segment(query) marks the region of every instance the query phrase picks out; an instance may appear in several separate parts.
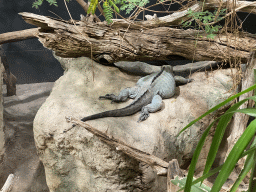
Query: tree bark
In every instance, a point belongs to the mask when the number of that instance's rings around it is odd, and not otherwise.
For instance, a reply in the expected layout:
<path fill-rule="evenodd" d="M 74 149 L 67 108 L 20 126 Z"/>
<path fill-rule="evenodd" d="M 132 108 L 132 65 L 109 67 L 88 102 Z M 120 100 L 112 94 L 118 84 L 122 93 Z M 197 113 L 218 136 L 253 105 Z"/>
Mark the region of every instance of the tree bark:
<path fill-rule="evenodd" d="M 204 60 L 227 61 L 231 61 L 241 57 L 241 62 L 246 62 L 249 57 L 251 49 L 256 45 L 256 38 L 245 33 L 229 34 L 219 34 L 213 40 L 207 39 L 204 32 L 191 29 L 186 30 L 167 27 L 150 28 L 146 28 L 139 24 L 135 24 L 128 29 L 119 23 L 118 28 L 116 25 L 108 26 L 105 22 L 89 23 L 78 21 L 75 26 L 68 22 L 48 17 L 23 12 L 19 13 L 27 23 L 42 27 L 38 34 L 38 38 L 44 46 L 55 51 L 56 55 L 63 57 L 78 57 L 82 56 L 91 57 L 91 53 L 94 60 L 98 62 L 106 62 L 111 63 L 123 60 L 136 61 L 155 60 L 169 60 L 175 56 L 179 56 L 191 60 L 196 60 L 200 61 Z M 150 21 L 154 23 L 156 21 Z"/>

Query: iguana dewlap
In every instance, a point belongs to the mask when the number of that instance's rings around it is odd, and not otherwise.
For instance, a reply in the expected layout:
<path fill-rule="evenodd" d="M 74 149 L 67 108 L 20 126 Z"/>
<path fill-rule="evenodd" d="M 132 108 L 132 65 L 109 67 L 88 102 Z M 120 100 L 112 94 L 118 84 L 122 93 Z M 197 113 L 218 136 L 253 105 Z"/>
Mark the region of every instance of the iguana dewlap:
<path fill-rule="evenodd" d="M 182 77 L 173 77 L 173 67 L 168 65 L 164 65 L 166 66 L 162 66 L 161 71 L 146 76 L 139 79 L 135 86 L 135 87 L 123 89 L 117 97 L 113 94 L 108 94 L 99 98 L 102 99 L 109 99 L 113 102 L 123 102 L 130 98 L 135 100 L 129 105 L 123 108 L 103 112 L 82 118 L 81 121 L 85 121 L 107 117 L 120 117 L 132 115 L 141 110 L 141 114 L 139 118 L 138 122 L 145 120 L 149 117 L 149 113 L 155 112 L 161 109 L 162 105 L 162 99 L 167 99 L 172 97 L 175 93 L 175 86 L 176 88 L 175 80 L 183 84 L 187 83 L 191 81 L 191 79 L 186 79 Z"/>

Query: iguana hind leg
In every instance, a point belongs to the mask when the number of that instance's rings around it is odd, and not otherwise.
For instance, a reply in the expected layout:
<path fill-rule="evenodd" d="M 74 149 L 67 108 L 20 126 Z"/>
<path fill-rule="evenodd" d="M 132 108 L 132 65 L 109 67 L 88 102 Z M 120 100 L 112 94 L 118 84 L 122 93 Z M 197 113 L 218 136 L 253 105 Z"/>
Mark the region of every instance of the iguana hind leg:
<path fill-rule="evenodd" d="M 124 102 L 129 98 L 135 98 L 137 94 L 138 90 L 137 86 L 132 88 L 126 88 L 121 91 L 120 92 L 118 96 L 117 96 L 113 94 L 107 94 L 104 96 L 100 96 L 99 99 L 108 99 L 113 101 L 111 102 Z"/>
<path fill-rule="evenodd" d="M 149 116 L 149 113 L 153 113 L 161 109 L 163 104 L 162 99 L 160 95 L 155 95 L 153 98 L 151 103 L 143 107 L 141 111 L 141 116 L 139 118 L 138 122 L 146 120 Z"/>

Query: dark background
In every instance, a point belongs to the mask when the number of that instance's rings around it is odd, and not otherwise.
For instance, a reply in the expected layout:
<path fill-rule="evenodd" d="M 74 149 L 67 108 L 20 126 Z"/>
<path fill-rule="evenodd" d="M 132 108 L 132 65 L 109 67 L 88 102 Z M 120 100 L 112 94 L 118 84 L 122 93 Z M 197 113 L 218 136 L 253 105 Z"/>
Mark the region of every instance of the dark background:
<path fill-rule="evenodd" d="M 46 82 L 51 82 L 55 81 L 63 74 L 63 70 L 58 62 L 52 55 L 52 51 L 45 48 L 42 45 L 36 38 L 30 39 L 13 43 L 2 44 L 9 63 L 11 72 L 16 76 L 19 84 Z M 43 4 L 37 9 L 31 7 L 34 0 L 0 0 L 0 34 L 3 33 L 22 30 L 31 28 L 35 28 L 35 26 L 26 23 L 18 13 L 21 12 L 31 12 L 37 14 L 54 17 L 60 17 L 65 20 L 70 20 L 69 16 L 63 1 L 57 1 L 59 7 L 51 6 L 44 0 Z M 239 18 L 243 21 L 246 17 L 248 18 L 243 22 L 243 30 L 255 34 L 256 32 L 255 28 L 256 26 L 255 19 L 256 21 L 256 16 L 251 13 L 248 17 L 248 13 L 239 13 Z M 73 19 L 80 20 L 80 14 L 86 15 L 84 11 L 77 2 L 74 0 L 67 3 L 67 4 Z M 175 61 L 174 64 L 183 64 L 189 61 Z M 161 6 L 154 8 L 157 10 L 163 10 Z M 153 16 L 153 12 L 145 13 Z M 158 17 L 163 15 L 157 13 Z M 103 16 L 99 18 L 103 21 Z M 173 9 L 177 8 L 176 5 Z"/>

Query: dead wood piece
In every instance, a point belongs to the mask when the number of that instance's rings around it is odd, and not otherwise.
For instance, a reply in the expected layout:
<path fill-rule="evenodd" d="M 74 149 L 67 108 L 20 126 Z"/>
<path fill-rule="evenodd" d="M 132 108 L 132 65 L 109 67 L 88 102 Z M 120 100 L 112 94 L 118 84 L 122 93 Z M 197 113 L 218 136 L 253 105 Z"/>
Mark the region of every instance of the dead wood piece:
<path fill-rule="evenodd" d="M 174 159 L 169 162 L 169 163 L 167 175 L 167 192 L 177 192 L 180 188 L 176 185 L 175 185 L 170 181 L 172 180 L 176 177 L 179 176 L 177 177 L 181 178 L 185 176 L 184 171 L 185 170 L 181 170 L 178 163 L 177 159 Z"/>
<path fill-rule="evenodd" d="M 66 117 L 67 121 L 80 126 L 84 128 L 95 135 L 102 141 L 106 143 L 111 146 L 113 146 L 118 150 L 140 161 L 144 162 L 153 167 L 157 170 L 157 174 L 162 176 L 166 176 L 167 174 L 168 163 L 157 157 L 153 155 L 147 153 L 128 145 L 125 143 L 111 136 L 111 137 L 102 132 L 79 120 L 75 118 L 71 117 Z M 72 129 L 70 127 L 70 129 L 63 131 L 66 132 Z"/>
<path fill-rule="evenodd" d="M 7 179 L 5 183 L 0 192 L 7 192 L 11 191 L 11 188 L 13 184 L 14 176 L 13 174 L 10 174 Z"/>
<path fill-rule="evenodd" d="M 11 73 L 9 68 L 9 64 L 7 60 L 6 56 L 0 56 L 0 60 L 3 64 L 5 70 L 3 74 L 3 78 L 6 84 L 7 88 L 7 96 L 11 96 L 16 95 L 16 86 L 17 78 Z"/>
<path fill-rule="evenodd" d="M 220 6 L 220 4 L 222 8 L 228 8 L 229 11 L 232 8 L 237 11 L 250 13 L 255 14 L 256 14 L 256 10 L 255 8 L 256 4 L 255 2 L 245 1 L 238 1 L 236 0 L 234 4 L 234 1 L 232 0 L 221 0 L 223 1 L 215 0 L 206 0 L 205 3 L 205 9 L 212 9 Z"/>
<path fill-rule="evenodd" d="M 31 28 L 33 29 L 28 29 L 19 31 L 11 32 L 0 34 L 0 44 L 8 43 L 13 42 L 15 42 L 31 38 L 36 38 L 38 33 L 39 28 Z"/>
<path fill-rule="evenodd" d="M 219 34 L 214 40 L 210 40 L 206 37 L 204 32 L 190 29 L 186 30 L 167 27 L 160 27 L 152 29 L 148 29 L 141 27 L 139 29 L 126 28 L 121 25 L 117 28 L 110 27 L 103 22 L 93 24 L 89 23 L 85 23 L 85 27 L 78 22 L 76 27 L 66 22 L 48 17 L 24 12 L 20 14 L 26 22 L 42 27 L 42 29 L 52 29 L 52 31 L 46 33 L 42 32 L 38 34 L 40 42 L 46 47 L 55 51 L 56 55 L 63 57 L 78 57 L 82 56 L 91 57 L 91 49 L 92 51 L 93 59 L 98 62 L 116 62 L 121 60 L 123 61 L 168 60 L 174 56 L 180 56 L 190 60 L 202 61 L 207 60 L 221 61 L 229 59 L 241 58 L 242 62 L 246 63 L 252 49 L 256 43 L 256 38 L 249 37 L 244 34 Z"/>
<path fill-rule="evenodd" d="M 5 72 L 4 71 L 3 77 L 7 87 L 7 96 L 11 96 L 16 95 L 16 85 L 17 79 L 12 73 L 8 74 Z"/>

